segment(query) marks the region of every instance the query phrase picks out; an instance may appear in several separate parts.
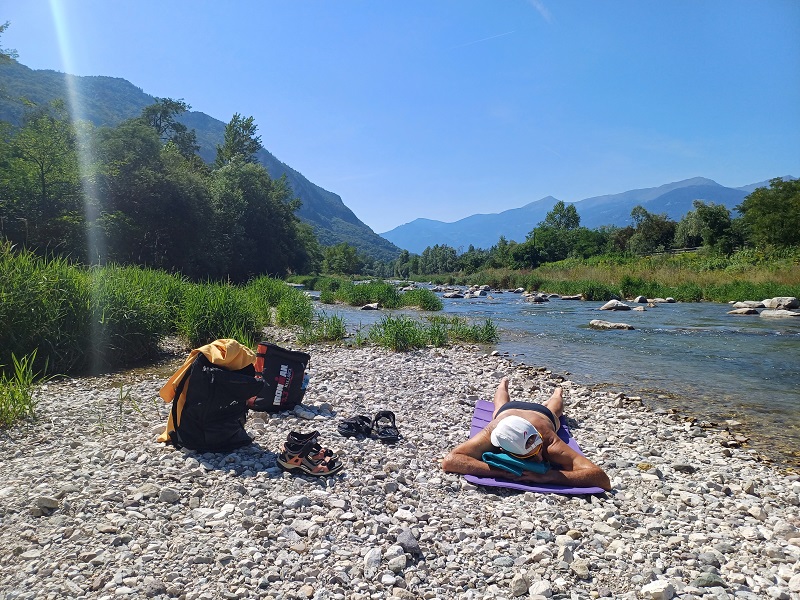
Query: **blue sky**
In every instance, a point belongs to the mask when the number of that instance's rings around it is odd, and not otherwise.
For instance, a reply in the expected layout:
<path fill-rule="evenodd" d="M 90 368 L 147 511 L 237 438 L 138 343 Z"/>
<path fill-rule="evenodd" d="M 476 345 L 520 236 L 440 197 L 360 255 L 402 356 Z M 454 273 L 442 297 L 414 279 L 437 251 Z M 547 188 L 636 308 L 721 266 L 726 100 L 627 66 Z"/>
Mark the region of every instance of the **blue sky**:
<path fill-rule="evenodd" d="M 800 176 L 800 3 L 795 0 L 708 0 L 632 1 L 510 0 L 220 1 L 186 0 L 24 0 L 0 8 L 0 22 L 11 21 L 0 45 L 18 50 L 20 62 L 32 68 L 125 78 L 155 97 L 183 98 L 195 108 L 227 123 L 235 112 L 254 117 L 267 150 L 315 183 L 340 195 L 361 220 L 380 233 L 419 217 L 448 221 L 515 208 L 548 195 L 568 201 L 703 176 L 733 188 L 783 175 Z"/>

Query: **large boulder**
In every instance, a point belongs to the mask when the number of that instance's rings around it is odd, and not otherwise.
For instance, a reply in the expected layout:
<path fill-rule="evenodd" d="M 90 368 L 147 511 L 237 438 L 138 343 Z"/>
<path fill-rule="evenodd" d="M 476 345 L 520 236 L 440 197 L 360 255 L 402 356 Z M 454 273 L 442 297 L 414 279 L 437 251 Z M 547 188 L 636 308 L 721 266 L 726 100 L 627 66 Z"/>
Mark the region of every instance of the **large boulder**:
<path fill-rule="evenodd" d="M 800 303 L 796 297 L 774 297 L 774 298 L 762 300 L 764 307 L 768 309 L 791 309 L 800 308 Z"/>
<path fill-rule="evenodd" d="M 647 298 L 644 296 L 640 295 L 636 297 L 635 297 L 633 301 L 634 303 L 638 303 L 645 304 L 648 302 Z"/>
<path fill-rule="evenodd" d="M 464 295 L 459 292 L 450 292 L 443 294 L 444 299 L 445 298 L 464 298 Z"/>
<path fill-rule="evenodd" d="M 608 330 L 612 329 L 617 330 L 634 330 L 634 327 L 628 324 L 624 323 L 614 323 L 603 320 L 596 319 L 589 322 L 589 326 L 595 329 L 603 329 Z"/>
<path fill-rule="evenodd" d="M 736 315 L 759 315 L 758 311 L 754 308 L 744 307 L 739 307 L 727 312 L 727 314 Z"/>
<path fill-rule="evenodd" d="M 732 307 L 735 309 L 750 308 L 752 309 L 765 308 L 764 302 L 759 301 L 742 301 L 733 303 Z"/>
<path fill-rule="evenodd" d="M 800 317 L 800 312 L 793 311 L 789 310 L 779 309 L 773 310 L 765 310 L 761 311 L 760 315 L 761 317 L 774 318 Z"/>
<path fill-rule="evenodd" d="M 618 300 L 610 300 L 598 310 L 607 310 L 624 311 L 631 310 L 631 307 Z"/>

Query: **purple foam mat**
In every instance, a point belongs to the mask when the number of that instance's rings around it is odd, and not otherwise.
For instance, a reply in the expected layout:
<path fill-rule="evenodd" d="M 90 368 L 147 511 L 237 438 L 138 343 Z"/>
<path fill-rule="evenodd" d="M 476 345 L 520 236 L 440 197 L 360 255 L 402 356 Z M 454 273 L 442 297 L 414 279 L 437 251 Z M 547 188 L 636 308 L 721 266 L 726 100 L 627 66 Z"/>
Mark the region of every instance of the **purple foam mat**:
<path fill-rule="evenodd" d="M 509 480 L 498 478 L 480 477 L 472 475 L 464 475 L 465 479 L 472 484 L 490 487 L 496 487 L 543 493 L 555 493 L 569 495 L 602 494 L 606 491 L 599 487 L 571 487 L 552 484 L 534 484 Z M 474 437 L 491 422 L 494 406 L 492 402 L 484 400 L 477 400 L 470 430 L 470 437 Z M 565 419 L 562 415 L 557 435 L 574 450 L 582 456 L 584 455 L 576 441 L 571 435 Z"/>

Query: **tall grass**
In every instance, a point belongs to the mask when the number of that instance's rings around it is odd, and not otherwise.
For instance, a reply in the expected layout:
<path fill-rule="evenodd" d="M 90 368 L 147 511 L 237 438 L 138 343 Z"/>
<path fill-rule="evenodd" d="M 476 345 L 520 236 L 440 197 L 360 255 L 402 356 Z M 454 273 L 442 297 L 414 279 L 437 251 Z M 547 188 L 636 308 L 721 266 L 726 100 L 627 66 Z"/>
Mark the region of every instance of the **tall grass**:
<path fill-rule="evenodd" d="M 32 353 L 19 359 L 12 352 L 13 373 L 10 375 L 5 372 L 0 372 L 0 427 L 6 428 L 23 418 L 35 419 L 36 400 L 33 395 L 33 384 L 39 374 L 33 371 L 36 357 L 35 349 Z"/>
<path fill-rule="evenodd" d="M 400 295 L 401 305 L 404 307 L 417 307 L 426 311 L 439 311 L 443 309 L 443 302 L 435 293 L 428 289 L 424 288 L 417 288 L 409 291 L 404 292 Z"/>
<path fill-rule="evenodd" d="M 201 346 L 220 338 L 233 338 L 250 347 L 254 347 L 265 324 L 264 318 L 252 301 L 249 294 L 227 283 L 210 283 L 190 285 L 186 292 L 178 325 L 178 333 L 193 347 Z"/>
<path fill-rule="evenodd" d="M 351 282 L 346 282 L 333 292 L 335 299 L 352 306 L 362 306 L 373 303 L 378 303 L 381 307 L 389 309 L 394 309 L 401 306 L 401 301 L 400 294 L 395 287 L 387 283 L 380 281 L 369 281 L 371 282 L 355 284 Z"/>
<path fill-rule="evenodd" d="M 304 327 L 311 325 L 314 315 L 314 311 L 311 299 L 304 293 L 296 289 L 287 286 L 287 290 L 278 303 L 276 311 L 276 318 L 277 324 L 282 326 L 293 325 Z"/>
<path fill-rule="evenodd" d="M 292 288 L 282 281 L 265 276 L 261 276 L 247 283 L 244 289 L 249 296 L 254 306 L 261 315 L 264 320 L 265 324 L 269 324 L 272 320 L 271 316 L 272 308 L 277 307 L 280 302 L 283 298 Z"/>
<path fill-rule="evenodd" d="M 445 346 L 455 341 L 460 342 L 490 344 L 498 341 L 498 330 L 490 318 L 479 324 L 472 324 L 462 317 L 433 316 L 428 318 L 426 323 L 415 320 L 403 315 L 396 316 L 386 315 L 376 324 L 371 327 L 368 333 L 369 340 L 377 345 L 396 351 L 405 351 L 430 345 L 437 347 Z"/>
<path fill-rule="evenodd" d="M 44 259 L 26 251 L 16 252 L 9 243 L 0 244 L 0 330 L 0 363 L 11 369 L 12 355 L 26 356 L 36 351 L 36 369 L 43 369 L 46 362 L 54 372 L 66 372 L 83 366 L 89 328 L 90 302 L 89 280 L 87 274 L 62 258 Z"/>
<path fill-rule="evenodd" d="M 171 330 L 176 307 L 167 304 L 162 279 L 156 275 L 133 267 L 108 266 L 103 268 L 92 268 L 90 275 L 90 298 L 92 326 L 89 355 L 93 358 L 91 367 L 103 369 L 111 368 L 152 357 L 157 354 L 160 340 Z"/>
<path fill-rule="evenodd" d="M 606 300 L 612 297 L 632 297 L 640 294 L 649 297 L 671 297 L 684 302 L 708 301 L 727 302 L 732 300 L 761 299 L 777 296 L 800 296 L 800 250 L 763 250 L 744 249 L 728 257 L 703 252 L 639 257 L 619 255 L 607 255 L 583 259 L 569 259 L 544 265 L 532 271 L 514 271 L 506 269 L 490 269 L 467 276 L 454 276 L 455 282 L 466 285 L 487 284 L 495 288 L 518 287 L 567 295 L 581 294 L 587 299 Z"/>
<path fill-rule="evenodd" d="M 303 344 L 309 344 L 319 342 L 337 342 L 343 340 L 347 334 L 346 326 L 342 317 L 338 315 L 333 315 L 329 316 L 323 313 L 314 318 L 311 323 L 304 327 L 298 336 L 298 341 Z"/>
<path fill-rule="evenodd" d="M 369 329 L 368 338 L 374 343 L 397 352 L 406 351 L 427 346 L 428 338 L 422 325 L 418 322 L 404 315 L 396 316 L 387 315 Z"/>

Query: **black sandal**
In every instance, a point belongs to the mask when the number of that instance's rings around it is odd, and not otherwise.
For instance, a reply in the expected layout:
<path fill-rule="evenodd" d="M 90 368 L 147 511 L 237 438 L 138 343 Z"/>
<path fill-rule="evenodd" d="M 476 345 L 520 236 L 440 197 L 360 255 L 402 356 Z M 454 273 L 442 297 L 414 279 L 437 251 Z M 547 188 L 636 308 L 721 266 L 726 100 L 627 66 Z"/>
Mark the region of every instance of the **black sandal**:
<path fill-rule="evenodd" d="M 400 438 L 400 434 L 395 421 L 395 416 L 393 412 L 386 410 L 378 412 L 372 421 L 371 428 L 371 436 L 384 442 L 397 442 Z"/>
<path fill-rule="evenodd" d="M 372 427 L 372 421 L 368 416 L 358 415 L 343 420 L 337 427 L 340 434 L 344 436 L 355 436 L 362 435 L 367 436 L 370 434 Z"/>

